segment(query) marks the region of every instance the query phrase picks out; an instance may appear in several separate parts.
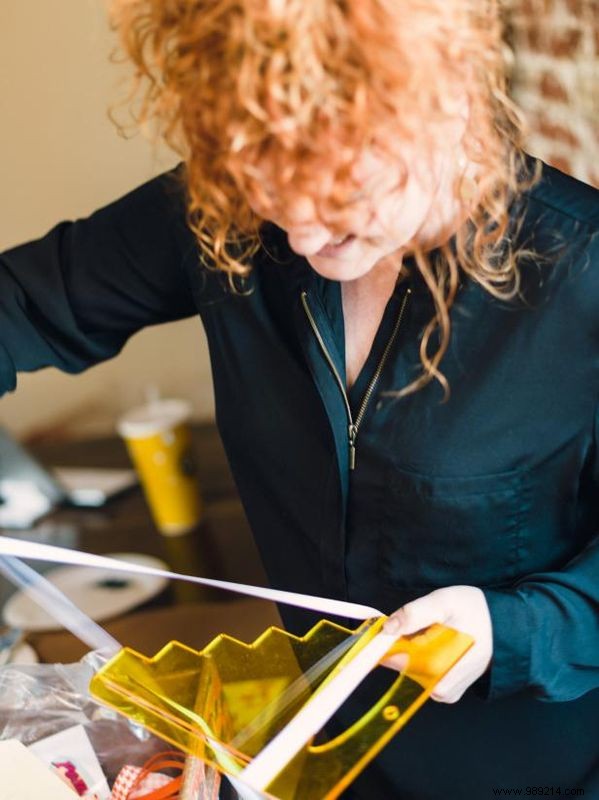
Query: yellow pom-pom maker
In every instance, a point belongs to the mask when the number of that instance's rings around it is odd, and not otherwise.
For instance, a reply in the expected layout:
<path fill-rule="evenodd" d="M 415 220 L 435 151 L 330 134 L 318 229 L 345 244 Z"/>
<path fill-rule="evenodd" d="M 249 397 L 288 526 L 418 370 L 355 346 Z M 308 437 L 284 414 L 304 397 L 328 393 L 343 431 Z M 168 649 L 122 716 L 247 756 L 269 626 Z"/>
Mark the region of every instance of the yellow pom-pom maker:
<path fill-rule="evenodd" d="M 472 637 L 439 624 L 398 640 L 384 630 L 385 617 L 375 609 L 337 600 L 178 574 L 82 552 L 0 536 L 1 569 L 82 640 L 116 654 L 94 675 L 89 688 L 94 696 L 195 758 L 199 758 L 228 776 L 243 799 L 274 798 L 281 800 L 330 800 L 342 792 L 429 697 L 436 684 L 473 644 Z M 17 560 L 25 558 L 163 576 L 207 585 L 364 621 L 355 631 L 323 620 L 301 638 L 272 626 L 250 645 L 223 634 L 199 651 L 172 641 L 151 658 L 123 648 L 41 576 Z M 402 673 L 389 673 L 393 681 L 374 704 L 344 730 L 325 736 L 326 726 L 344 702 L 382 660 L 394 654 L 405 654 L 407 663 Z"/>
<path fill-rule="evenodd" d="M 354 631 L 322 620 L 305 637 L 297 638 L 273 626 L 250 645 L 221 634 L 200 652 L 173 641 L 150 659 L 126 647 L 97 673 L 90 684 L 91 694 L 191 755 L 200 758 L 230 777 L 244 798 L 278 798 L 282 800 L 318 800 L 335 798 L 345 789 L 428 698 L 435 685 L 473 643 L 471 637 L 439 624 L 396 642 L 381 630 L 385 617 L 367 621 Z M 328 741 L 318 741 L 316 736 L 350 693 L 382 658 L 393 653 L 406 653 L 409 664 L 374 705 L 349 728 Z"/>

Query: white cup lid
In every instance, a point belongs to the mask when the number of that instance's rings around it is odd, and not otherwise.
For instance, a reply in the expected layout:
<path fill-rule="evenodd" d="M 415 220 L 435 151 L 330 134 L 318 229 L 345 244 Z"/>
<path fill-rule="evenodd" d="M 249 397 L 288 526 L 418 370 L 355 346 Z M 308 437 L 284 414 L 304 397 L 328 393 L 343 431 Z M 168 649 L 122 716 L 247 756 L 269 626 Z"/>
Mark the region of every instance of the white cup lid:
<path fill-rule="evenodd" d="M 190 418 L 191 414 L 191 405 L 188 401 L 179 399 L 159 399 L 140 407 L 131 410 L 121 417 L 117 423 L 117 429 L 120 435 L 126 438 L 144 438 L 168 430 Z"/>

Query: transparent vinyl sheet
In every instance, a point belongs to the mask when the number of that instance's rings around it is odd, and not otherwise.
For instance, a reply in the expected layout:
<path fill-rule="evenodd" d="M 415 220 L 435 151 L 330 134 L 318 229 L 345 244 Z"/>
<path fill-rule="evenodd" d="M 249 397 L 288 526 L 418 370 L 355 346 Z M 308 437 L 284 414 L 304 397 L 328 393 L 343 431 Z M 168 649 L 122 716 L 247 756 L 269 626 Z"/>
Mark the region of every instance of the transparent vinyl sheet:
<path fill-rule="evenodd" d="M 15 739 L 27 745 L 77 725 L 83 725 L 108 781 L 113 782 L 124 763 L 141 766 L 154 754 L 164 750 L 164 743 L 142 726 L 134 724 L 127 718 L 100 704 L 89 695 L 88 686 L 93 675 L 106 664 L 106 655 L 100 652 L 90 652 L 80 662 L 69 664 L 6 665 L 0 669 L 0 740 Z"/>
<path fill-rule="evenodd" d="M 323 730 L 312 732 L 306 722 L 307 737 L 288 750 L 285 738 L 306 714 L 324 705 L 343 672 L 346 676 L 374 644 L 384 624 L 384 617 L 367 621 L 354 631 L 323 620 L 300 639 L 273 626 L 250 645 L 221 634 L 200 652 L 173 641 L 151 658 L 125 648 L 94 674 L 89 687 L 93 695 L 191 755 L 200 758 L 232 778 L 237 791 L 246 798 L 268 797 L 283 800 L 322 800 L 337 797 L 425 702 L 437 683 L 473 643 L 471 637 L 439 624 L 398 641 L 391 652 L 408 655 L 407 667 L 400 675 L 377 666 L 390 676 L 382 692 L 360 716 L 344 728 L 328 716 L 323 719 Z M 259 778 L 255 765 L 270 762 Z"/>

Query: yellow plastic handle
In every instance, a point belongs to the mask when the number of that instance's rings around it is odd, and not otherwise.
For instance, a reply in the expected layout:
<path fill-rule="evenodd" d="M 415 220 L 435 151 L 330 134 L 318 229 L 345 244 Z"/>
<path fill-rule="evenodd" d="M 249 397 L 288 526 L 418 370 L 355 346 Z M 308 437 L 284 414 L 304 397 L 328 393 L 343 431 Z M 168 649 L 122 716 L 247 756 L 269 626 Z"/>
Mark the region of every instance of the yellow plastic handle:
<path fill-rule="evenodd" d="M 387 654 L 385 658 L 399 654 L 406 654 L 409 658 L 406 672 L 413 679 L 419 682 L 427 683 L 434 677 L 445 673 L 465 652 L 465 645 L 468 649 L 475 643 L 473 638 L 461 632 L 457 635 L 455 630 L 436 623 L 427 628 L 410 635 L 400 638 Z"/>

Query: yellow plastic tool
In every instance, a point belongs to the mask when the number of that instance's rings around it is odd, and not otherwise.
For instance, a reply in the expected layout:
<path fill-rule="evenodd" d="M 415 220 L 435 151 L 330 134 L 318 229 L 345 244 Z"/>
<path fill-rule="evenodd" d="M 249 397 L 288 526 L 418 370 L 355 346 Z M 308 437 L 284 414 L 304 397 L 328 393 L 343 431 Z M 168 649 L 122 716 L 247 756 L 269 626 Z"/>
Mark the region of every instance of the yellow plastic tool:
<path fill-rule="evenodd" d="M 343 671 L 380 634 L 385 617 L 366 621 L 354 631 L 323 620 L 300 639 L 273 626 L 250 645 L 221 634 L 200 652 L 174 641 L 150 658 L 125 647 L 94 676 L 89 688 L 94 696 L 189 754 L 198 757 L 238 781 L 244 781 L 244 771 L 279 734 L 283 735 L 299 712 L 303 713 L 310 702 L 314 709 Z M 407 669 L 396 677 L 378 701 L 346 730 L 328 741 L 321 736 L 311 738 L 285 762 L 268 784 L 248 792 L 247 797 L 278 798 L 282 800 L 330 800 L 342 792 L 427 699 L 436 684 L 473 644 L 472 637 L 437 623 L 420 633 L 399 639 L 389 653 L 405 653 L 408 657 Z"/>

